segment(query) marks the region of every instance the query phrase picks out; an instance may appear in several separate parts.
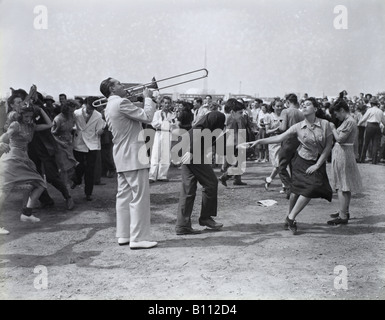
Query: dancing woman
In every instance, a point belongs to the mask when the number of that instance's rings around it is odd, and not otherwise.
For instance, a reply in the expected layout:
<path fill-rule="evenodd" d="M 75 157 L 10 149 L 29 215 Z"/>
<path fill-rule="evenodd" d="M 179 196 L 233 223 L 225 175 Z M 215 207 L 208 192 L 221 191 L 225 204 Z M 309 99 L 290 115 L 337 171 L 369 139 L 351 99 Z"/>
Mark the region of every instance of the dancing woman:
<path fill-rule="evenodd" d="M 326 161 L 331 149 L 333 140 L 332 131 L 329 122 L 326 120 L 317 118 L 316 113 L 319 107 L 317 101 L 313 98 L 307 98 L 304 102 L 303 108 L 304 120 L 290 127 L 287 131 L 279 135 L 255 141 L 249 143 L 250 147 L 262 144 L 280 143 L 291 137 L 297 137 L 300 143 L 296 153 L 292 161 L 292 179 L 289 212 L 285 222 L 285 227 L 292 231 L 295 235 L 297 231 L 296 216 L 305 208 L 312 198 L 323 198 L 331 202 L 332 198 L 332 191 L 326 171 Z"/>
<path fill-rule="evenodd" d="M 1 197 L 0 204 L 3 204 L 6 198 L 15 186 L 28 186 L 28 196 L 24 200 L 24 204 L 26 201 L 26 206 L 22 208 L 22 212 L 20 220 L 24 222 L 38 222 L 41 220 L 32 215 L 32 210 L 33 206 L 40 196 L 46 187 L 46 183 L 36 169 L 36 166 L 28 156 L 27 149 L 28 143 L 32 140 L 34 132 L 49 129 L 52 125 L 51 120 L 43 110 L 39 108 L 33 108 L 27 105 L 25 105 L 19 109 L 20 114 L 14 113 L 14 116 L 17 116 L 17 120 L 11 122 L 7 131 L 0 138 L 0 143 L 3 147 L 8 144 L 8 148 L 4 148 L 5 154 L 1 156 L 0 189 Z M 34 110 L 39 112 L 46 124 L 35 125 L 33 121 Z M 3 228 L 3 234 L 10 233 Z"/>
<path fill-rule="evenodd" d="M 77 101 L 71 100 L 67 100 L 61 107 L 61 113 L 56 116 L 53 121 L 53 125 L 51 131 L 57 143 L 58 150 L 57 151 L 57 158 L 56 158 L 61 174 L 63 180 L 65 185 L 69 184 L 69 178 L 73 173 L 75 167 L 78 163 L 74 156 L 73 151 L 73 137 L 72 132 L 74 128 L 75 124 L 74 112 L 78 105 Z"/>
<path fill-rule="evenodd" d="M 331 215 L 334 219 L 327 222 L 330 225 L 347 224 L 350 217 L 349 210 L 349 206 L 352 192 L 358 193 L 362 191 L 362 183 L 360 174 L 356 162 L 354 150 L 354 143 L 356 140 L 358 130 L 356 122 L 351 115 L 349 111 L 349 107 L 343 99 L 338 99 L 333 106 L 334 115 L 343 123 L 336 129 L 335 125 L 331 123 L 332 132 L 336 142 L 332 151 L 332 182 L 333 189 L 337 190 L 339 202 L 339 212 Z"/>

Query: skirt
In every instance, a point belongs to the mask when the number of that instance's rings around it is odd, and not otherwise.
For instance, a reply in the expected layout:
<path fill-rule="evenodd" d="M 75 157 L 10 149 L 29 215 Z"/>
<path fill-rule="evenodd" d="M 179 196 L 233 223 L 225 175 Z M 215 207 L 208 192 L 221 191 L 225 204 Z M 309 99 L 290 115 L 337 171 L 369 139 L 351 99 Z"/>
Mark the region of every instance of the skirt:
<path fill-rule="evenodd" d="M 344 192 L 362 193 L 362 182 L 361 177 L 356 161 L 355 153 L 353 144 L 346 145 L 337 143 L 335 143 L 332 152 L 332 187 L 336 190 L 340 190 Z"/>
<path fill-rule="evenodd" d="M 77 166 L 78 163 L 73 154 L 73 149 L 72 145 L 68 144 L 66 144 L 62 142 L 63 143 L 57 143 L 57 151 L 55 156 L 58 166 L 61 170 L 62 171 L 68 171 L 73 168 Z"/>
<path fill-rule="evenodd" d="M 1 157 L 0 166 L 0 188 L 3 192 L 7 192 L 11 191 L 14 187 L 24 185 L 33 185 L 33 186 L 46 188 L 46 183 L 38 172 L 34 163 L 29 158 L 26 150 L 20 148 L 12 147 L 9 153 L 5 154 Z"/>
<path fill-rule="evenodd" d="M 317 160 L 307 160 L 300 157 L 297 152 L 296 153 L 292 161 L 292 184 L 291 189 L 292 193 L 303 196 L 309 198 L 322 198 L 327 200 L 331 203 L 333 191 L 331 187 L 329 181 L 326 170 L 326 162 L 316 171 L 312 175 L 306 174 L 306 170 L 311 166 L 315 164 Z"/>
<path fill-rule="evenodd" d="M 279 150 L 281 149 L 281 145 L 280 143 L 278 144 L 269 144 L 269 158 L 271 162 L 272 166 L 276 168 L 279 167 Z"/>

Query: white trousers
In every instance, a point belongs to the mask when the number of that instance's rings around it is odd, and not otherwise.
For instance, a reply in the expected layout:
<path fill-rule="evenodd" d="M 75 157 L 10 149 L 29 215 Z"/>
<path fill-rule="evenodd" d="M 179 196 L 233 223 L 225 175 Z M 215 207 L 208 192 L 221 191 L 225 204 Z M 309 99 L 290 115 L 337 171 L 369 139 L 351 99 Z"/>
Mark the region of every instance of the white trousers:
<path fill-rule="evenodd" d="M 117 228 L 116 233 L 117 237 L 129 238 L 130 242 L 149 241 L 150 237 L 150 194 L 148 173 L 148 169 L 142 169 L 133 171 L 119 172 L 117 175 L 118 189 L 116 197 Z"/>
<path fill-rule="evenodd" d="M 170 167 L 171 157 L 170 153 L 171 147 L 171 135 L 169 132 L 157 131 L 156 130 L 153 147 L 151 153 L 151 163 L 150 167 L 149 178 L 155 181 L 161 179 L 167 179 L 169 167 Z"/>

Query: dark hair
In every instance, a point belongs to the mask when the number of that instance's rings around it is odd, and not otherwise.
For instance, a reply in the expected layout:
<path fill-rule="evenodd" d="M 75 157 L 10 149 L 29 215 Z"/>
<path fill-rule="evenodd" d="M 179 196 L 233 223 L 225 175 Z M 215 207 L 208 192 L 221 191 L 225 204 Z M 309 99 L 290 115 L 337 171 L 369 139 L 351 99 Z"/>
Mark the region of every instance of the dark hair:
<path fill-rule="evenodd" d="M 60 94 L 59 95 L 59 99 L 61 97 L 65 97 L 66 100 L 67 98 L 66 94 L 62 93 Z"/>
<path fill-rule="evenodd" d="M 298 105 L 299 103 L 298 104 L 298 99 L 297 95 L 293 94 L 295 93 L 291 93 L 286 96 L 286 100 L 293 104 Z"/>
<path fill-rule="evenodd" d="M 188 111 L 186 110 L 191 111 L 193 108 L 193 104 L 190 102 L 182 101 L 181 103 L 183 107 L 182 106 L 182 111 Z"/>
<path fill-rule="evenodd" d="M 107 98 L 111 95 L 110 89 L 113 85 L 112 78 L 110 77 L 101 82 L 100 87 L 100 92 Z"/>
<path fill-rule="evenodd" d="M 194 99 L 196 102 L 201 104 L 202 106 L 203 102 L 202 98 L 198 97 L 194 98 Z"/>
<path fill-rule="evenodd" d="M 308 101 L 312 102 L 313 106 L 317 109 L 320 109 L 319 103 L 317 101 L 314 97 L 310 97 L 308 98 L 307 98 L 303 101 L 306 102 L 304 101 Z"/>
<path fill-rule="evenodd" d="M 264 101 L 258 98 L 257 97 L 254 101 L 260 104 L 264 103 L 262 102 Z"/>
<path fill-rule="evenodd" d="M 33 101 L 33 104 L 39 106 L 39 107 L 43 107 L 44 105 L 44 97 L 40 92 L 36 92 L 36 95 Z"/>
<path fill-rule="evenodd" d="M 244 105 L 238 101 L 234 98 L 231 98 L 227 100 L 225 106 L 225 110 L 228 114 L 231 111 L 237 112 L 236 111 L 242 110 L 244 109 Z"/>
<path fill-rule="evenodd" d="M 212 96 L 210 95 L 206 95 L 205 98 L 210 97 L 208 98 L 212 99 Z"/>
<path fill-rule="evenodd" d="M 349 107 L 345 100 L 343 98 L 339 98 L 333 103 L 332 110 L 333 112 L 337 111 L 338 112 L 342 109 L 348 112 L 350 111 Z"/>
<path fill-rule="evenodd" d="M 161 104 L 164 100 L 170 100 L 168 101 L 172 102 L 172 98 L 169 96 L 163 96 L 160 101 Z"/>
<path fill-rule="evenodd" d="M 92 105 L 94 101 L 98 100 L 99 98 L 95 96 L 88 96 L 85 100 L 86 104 L 89 106 L 94 106 Z M 83 98 L 82 100 L 83 102 L 81 103 L 84 103 Z"/>
<path fill-rule="evenodd" d="M 61 113 L 65 114 L 63 115 L 68 115 L 69 113 L 70 107 L 72 107 L 76 109 L 78 106 L 78 102 L 74 101 L 76 100 L 66 100 L 61 107 Z"/>
<path fill-rule="evenodd" d="M 19 97 L 23 100 L 25 100 L 25 98 L 26 98 L 28 94 L 25 90 L 20 88 L 21 89 L 14 90 L 16 89 L 11 88 L 11 96 L 14 96 Z"/>
<path fill-rule="evenodd" d="M 84 99 L 80 97 L 75 97 L 75 101 L 76 99 L 81 105 L 84 104 Z M 85 99 L 91 98 L 89 97 Z"/>
<path fill-rule="evenodd" d="M 12 95 L 7 99 L 7 103 L 9 107 L 14 104 L 14 100 L 17 98 L 22 98 L 20 99 L 24 100 L 23 98 L 17 95 Z"/>

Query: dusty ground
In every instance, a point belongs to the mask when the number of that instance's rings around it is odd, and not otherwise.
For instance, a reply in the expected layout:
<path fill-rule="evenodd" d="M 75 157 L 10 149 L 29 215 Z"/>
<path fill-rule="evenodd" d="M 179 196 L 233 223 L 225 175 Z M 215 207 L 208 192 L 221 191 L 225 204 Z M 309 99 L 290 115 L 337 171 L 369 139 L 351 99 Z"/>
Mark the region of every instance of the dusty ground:
<path fill-rule="evenodd" d="M 348 226 L 331 227 L 326 225 L 330 213 L 336 212 L 337 198 L 330 204 L 325 200 L 312 200 L 309 206 L 298 216 L 299 235 L 294 236 L 288 231 L 283 230 L 282 224 L 288 207 L 288 201 L 279 193 L 280 185 L 275 180 L 270 191 L 264 191 L 262 180 L 271 169 L 270 165 L 250 163 L 243 180 L 249 184 L 245 187 L 219 186 L 219 215 L 217 220 L 225 224 L 220 232 L 207 231 L 200 235 L 192 236 L 176 236 L 174 232 L 175 217 L 178 203 L 180 180 L 179 170 L 173 167 L 170 172 L 171 182 L 151 185 L 152 230 L 153 238 L 160 242 L 157 249 L 135 251 L 117 245 L 115 237 L 115 226 L 114 199 L 116 188 L 116 179 L 103 179 L 108 185 L 95 187 L 93 202 L 85 202 L 81 187 L 72 191 L 76 204 L 76 209 L 70 212 L 64 210 L 64 202 L 57 191 L 50 187 L 50 191 L 56 202 L 55 209 L 38 210 L 35 215 L 41 218 L 40 224 L 26 224 L 19 221 L 20 196 L 14 193 L 6 203 L 6 208 L 0 217 L 0 225 L 11 231 L 10 235 L 0 237 L 0 299 L 186 299 L 243 299 L 385 299 L 385 293 L 385 209 L 385 166 L 365 164 L 359 166 L 362 174 L 365 190 L 364 194 L 353 198 L 351 206 L 352 219 Z M 346 266 L 347 276 L 347 290 L 335 286 L 335 266 Z M 194 227 L 202 229 L 197 223 L 201 197 L 198 195 L 193 215 Z M 274 199 L 279 202 L 271 207 L 258 207 L 257 200 Z M 46 266 L 47 288 L 42 278 L 45 271 L 38 266 Z"/>

